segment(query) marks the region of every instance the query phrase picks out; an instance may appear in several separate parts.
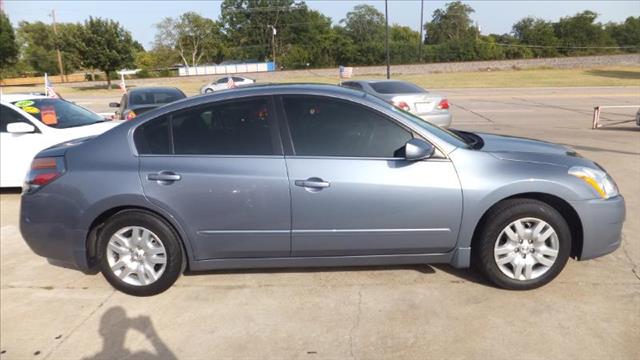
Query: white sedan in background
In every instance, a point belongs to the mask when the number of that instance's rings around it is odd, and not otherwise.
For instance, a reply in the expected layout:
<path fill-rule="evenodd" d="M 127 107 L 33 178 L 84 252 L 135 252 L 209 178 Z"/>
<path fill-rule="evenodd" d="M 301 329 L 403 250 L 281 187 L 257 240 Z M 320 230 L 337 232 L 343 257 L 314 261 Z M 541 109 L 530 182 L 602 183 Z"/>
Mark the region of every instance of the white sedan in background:
<path fill-rule="evenodd" d="M 210 83 L 205 84 L 200 91 L 201 94 L 211 93 L 217 91 L 228 89 L 232 87 L 237 87 L 249 85 L 254 84 L 256 80 L 240 76 L 233 76 L 229 75 L 221 78 Z M 230 78 L 232 81 L 233 86 L 230 86 Z"/>
<path fill-rule="evenodd" d="M 33 158 L 40 151 L 53 145 L 74 139 L 101 134 L 121 123 L 120 121 L 110 121 L 91 111 L 66 100 L 31 94 L 3 94 L 0 98 L 0 187 L 21 187 Z"/>

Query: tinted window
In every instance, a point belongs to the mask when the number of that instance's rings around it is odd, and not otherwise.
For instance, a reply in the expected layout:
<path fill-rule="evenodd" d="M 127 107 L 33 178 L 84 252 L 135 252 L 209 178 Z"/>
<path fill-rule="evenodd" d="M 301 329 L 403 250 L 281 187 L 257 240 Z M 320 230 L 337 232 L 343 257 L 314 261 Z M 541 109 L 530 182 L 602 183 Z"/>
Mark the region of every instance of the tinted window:
<path fill-rule="evenodd" d="M 217 81 L 218 84 L 222 84 L 228 82 L 228 78 L 224 77 L 226 78 L 222 78 L 218 80 Z"/>
<path fill-rule="evenodd" d="M 0 132 L 7 132 L 7 125 L 11 123 L 22 122 L 30 124 L 27 120 L 23 118 L 20 114 L 13 110 L 5 106 L 1 106 L 0 117 Z"/>
<path fill-rule="evenodd" d="M 381 82 L 373 82 L 369 85 L 377 92 L 382 94 L 386 94 L 403 93 L 403 94 L 410 93 L 426 93 L 427 91 L 413 84 L 405 82 L 397 81 L 385 81 Z"/>
<path fill-rule="evenodd" d="M 245 79 L 237 77 L 234 77 L 232 78 L 234 82 L 241 82 L 245 80 Z"/>
<path fill-rule="evenodd" d="M 165 116 L 151 121 L 150 121 L 137 128 L 134 138 L 139 154 L 171 154 L 172 152 L 170 143 L 169 122 L 169 118 Z"/>
<path fill-rule="evenodd" d="M 46 98 L 42 99 L 35 99 L 13 102 L 13 104 L 31 115 L 46 125 L 56 128 L 67 128 L 87 125 L 105 121 L 103 117 L 91 111 L 67 101 L 55 98 Z"/>
<path fill-rule="evenodd" d="M 179 100 L 185 98 L 185 95 L 180 91 L 176 89 L 154 89 L 152 90 L 146 90 L 132 91 L 130 94 L 130 105 L 164 104 Z"/>
<path fill-rule="evenodd" d="M 346 82 L 342 84 L 342 85 L 346 87 L 359 90 L 363 90 L 363 88 L 361 84 L 352 82 Z"/>
<path fill-rule="evenodd" d="M 412 133 L 378 113 L 363 106 L 348 102 L 330 98 L 298 96 L 288 96 L 283 99 L 296 155 L 303 156 L 332 156 L 355 157 L 402 157 L 405 143 L 412 138 Z"/>

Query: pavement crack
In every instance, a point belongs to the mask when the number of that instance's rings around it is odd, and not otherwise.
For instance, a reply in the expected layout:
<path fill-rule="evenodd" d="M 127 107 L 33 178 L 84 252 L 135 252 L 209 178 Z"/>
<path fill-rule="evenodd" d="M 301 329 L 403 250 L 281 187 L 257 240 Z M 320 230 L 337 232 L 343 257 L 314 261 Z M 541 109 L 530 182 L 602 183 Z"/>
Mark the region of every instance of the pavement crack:
<path fill-rule="evenodd" d="M 354 323 L 351 328 L 349 334 L 349 338 L 350 352 L 351 358 L 355 358 L 354 353 L 354 349 L 353 336 L 355 331 L 358 327 L 359 326 L 362 308 L 362 288 L 360 287 L 358 291 L 358 304 L 357 311 Z"/>
<path fill-rule="evenodd" d="M 456 104 L 451 104 L 452 106 L 456 107 L 473 114 L 493 124 L 493 123 L 496 123 L 490 118 L 477 112 L 460 105 Z"/>
<path fill-rule="evenodd" d="M 622 236 L 622 242 L 621 246 L 623 253 L 626 257 L 627 261 L 632 267 L 631 271 L 638 280 L 640 280 L 640 266 L 637 264 L 635 262 L 632 258 L 628 252 L 626 245 L 627 243 L 626 238 L 623 233 Z"/>
<path fill-rule="evenodd" d="M 113 290 L 84 318 L 79 324 L 78 324 L 69 331 L 62 339 L 62 340 L 57 343 L 43 358 L 43 360 L 49 358 L 60 346 L 95 314 L 99 309 L 103 307 L 106 302 L 117 292 Z"/>

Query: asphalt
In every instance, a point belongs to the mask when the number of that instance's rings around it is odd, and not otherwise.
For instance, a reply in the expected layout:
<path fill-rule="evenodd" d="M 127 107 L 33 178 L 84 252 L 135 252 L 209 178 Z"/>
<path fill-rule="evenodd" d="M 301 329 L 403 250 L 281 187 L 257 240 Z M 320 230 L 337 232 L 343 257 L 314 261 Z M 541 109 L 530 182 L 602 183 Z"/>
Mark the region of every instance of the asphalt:
<path fill-rule="evenodd" d="M 305 269 L 217 272 L 182 276 L 171 290 L 152 298 L 135 298 L 114 291 L 100 275 L 88 275 L 51 265 L 28 250 L 17 229 L 19 193 L 3 191 L 0 197 L 1 218 L 0 265 L 0 359 L 147 359 L 294 358 L 299 359 L 444 358 L 541 359 L 558 358 L 609 359 L 636 359 L 640 358 L 640 191 L 640 128 L 629 122 L 598 130 L 590 130 L 593 106 L 640 104 L 640 87 L 618 88 L 456 89 L 440 89 L 453 103 L 454 126 L 461 129 L 531 137 L 573 146 L 579 153 L 598 162 L 612 174 L 627 202 L 627 218 L 623 231 L 623 246 L 611 255 L 587 262 L 570 261 L 558 278 L 543 288 L 522 293 L 496 289 L 473 271 L 426 265 L 370 268 Z M 611 110 L 603 113 L 604 122 L 613 123 L 632 119 L 633 110 Z M 86 96 L 71 99 L 102 112 L 110 99 Z"/>

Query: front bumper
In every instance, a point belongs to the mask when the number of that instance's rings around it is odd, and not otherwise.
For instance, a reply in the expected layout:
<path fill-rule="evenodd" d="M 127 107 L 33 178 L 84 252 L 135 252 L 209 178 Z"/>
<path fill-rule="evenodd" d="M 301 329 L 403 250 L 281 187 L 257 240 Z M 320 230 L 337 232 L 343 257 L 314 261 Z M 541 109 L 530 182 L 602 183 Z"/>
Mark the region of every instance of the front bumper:
<path fill-rule="evenodd" d="M 608 254 L 616 250 L 621 245 L 621 235 L 624 219 L 625 221 L 625 202 L 623 196 L 617 196 L 606 200 L 600 199 L 581 201 L 573 201 L 571 204 L 578 214 L 581 220 L 583 229 L 583 241 L 582 248 L 578 256 L 578 260 L 588 260 Z"/>
<path fill-rule="evenodd" d="M 424 120 L 430 123 L 446 128 L 450 127 L 450 126 L 452 122 L 452 116 L 450 112 L 444 112 L 446 113 L 436 114 L 419 114 L 418 116 Z"/>

